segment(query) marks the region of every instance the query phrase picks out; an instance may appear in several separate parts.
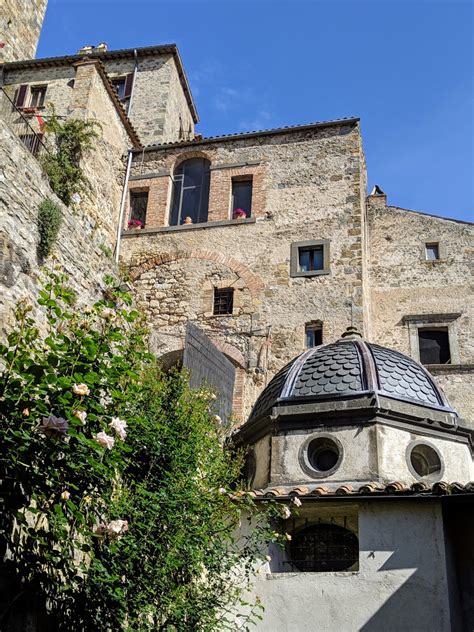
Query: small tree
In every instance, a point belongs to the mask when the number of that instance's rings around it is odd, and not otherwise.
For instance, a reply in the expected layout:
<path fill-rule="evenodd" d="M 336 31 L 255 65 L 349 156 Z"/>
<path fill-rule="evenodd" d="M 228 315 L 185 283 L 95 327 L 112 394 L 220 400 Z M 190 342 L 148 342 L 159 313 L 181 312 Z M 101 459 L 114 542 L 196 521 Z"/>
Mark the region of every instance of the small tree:
<path fill-rule="evenodd" d="M 224 448 L 224 429 L 211 411 L 213 396 L 208 390 L 191 391 L 183 374 L 163 375 L 145 348 L 144 330 L 128 296 L 110 287 L 107 298 L 88 308 L 75 309 L 75 298 L 62 276 L 51 272 L 38 300 L 47 312 L 47 330 L 40 336 L 26 303 L 17 306 L 17 326 L 0 352 L 4 368 L 0 376 L 0 498 L 4 499 L 0 519 L 0 544 L 11 591 L 3 608 L 1 628 L 24 595 L 38 594 L 47 605 L 53 629 L 84 630 L 196 630 L 235 629 L 234 611 L 238 613 L 249 579 L 262 556 L 265 542 L 273 537 L 269 511 L 256 511 L 251 498 L 236 487 L 241 458 Z M 243 516 L 253 516 L 253 528 L 239 539 L 236 534 Z M 246 604 L 242 621 L 251 622 L 257 615 L 258 604 Z"/>
<path fill-rule="evenodd" d="M 95 140 L 99 137 L 100 123 L 92 120 L 67 119 L 62 122 L 57 116 L 54 109 L 51 105 L 49 115 L 43 127 L 43 131 L 52 136 L 52 153 L 44 152 L 41 157 L 42 165 L 50 183 L 51 188 L 66 205 L 70 204 L 74 194 L 79 194 L 88 188 L 88 181 L 83 172 L 81 165 L 82 158 L 93 148 Z"/>

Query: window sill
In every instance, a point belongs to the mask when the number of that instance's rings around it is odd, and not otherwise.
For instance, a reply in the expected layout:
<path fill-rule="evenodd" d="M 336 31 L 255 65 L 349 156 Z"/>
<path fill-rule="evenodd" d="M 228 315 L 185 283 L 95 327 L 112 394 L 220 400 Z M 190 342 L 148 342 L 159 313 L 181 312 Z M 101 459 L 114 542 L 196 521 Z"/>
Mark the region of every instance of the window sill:
<path fill-rule="evenodd" d="M 166 233 L 184 231 L 201 230 L 216 227 L 221 227 L 234 226 L 246 224 L 253 224 L 257 222 L 255 217 L 236 220 L 226 220 L 214 221 L 196 224 L 185 224 L 177 226 L 167 226 L 156 228 L 146 228 L 139 230 L 126 230 L 122 231 L 122 237 L 137 236 L 144 234 L 148 235 Z"/>
<path fill-rule="evenodd" d="M 324 270 L 308 271 L 307 272 L 297 271 L 291 272 L 290 275 L 291 278 L 306 277 L 311 277 L 325 275 L 329 275 L 331 270 L 327 269 L 322 269 Z"/>
<path fill-rule="evenodd" d="M 434 374 L 451 373 L 469 373 L 474 372 L 474 364 L 465 363 L 467 364 L 429 364 L 423 365 L 429 372 Z"/>
<path fill-rule="evenodd" d="M 304 576 L 318 577 L 322 576 L 345 577 L 357 576 L 359 574 L 359 570 L 349 570 L 345 571 L 320 571 L 316 572 L 294 571 L 272 572 L 266 573 L 266 580 L 281 580 L 287 578 L 291 578 L 297 576 L 299 577 Z"/>
<path fill-rule="evenodd" d="M 447 259 L 443 258 L 439 258 L 441 259 L 435 259 L 429 260 L 425 259 L 421 259 L 422 262 L 426 264 L 432 264 L 447 263 Z"/>

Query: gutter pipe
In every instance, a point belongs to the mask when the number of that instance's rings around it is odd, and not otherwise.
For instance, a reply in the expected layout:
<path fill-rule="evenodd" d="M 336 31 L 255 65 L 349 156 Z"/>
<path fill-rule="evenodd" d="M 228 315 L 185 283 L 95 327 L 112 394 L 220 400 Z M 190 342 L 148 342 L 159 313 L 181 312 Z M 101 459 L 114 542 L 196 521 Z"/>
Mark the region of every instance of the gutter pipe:
<path fill-rule="evenodd" d="M 123 220 L 125 208 L 126 197 L 128 189 L 128 185 L 130 174 L 133 155 L 132 150 L 128 150 L 128 156 L 127 165 L 124 183 L 121 200 L 117 232 L 115 252 L 114 259 L 116 263 L 118 263 L 120 254 L 121 237 L 121 233 L 123 228 Z"/>

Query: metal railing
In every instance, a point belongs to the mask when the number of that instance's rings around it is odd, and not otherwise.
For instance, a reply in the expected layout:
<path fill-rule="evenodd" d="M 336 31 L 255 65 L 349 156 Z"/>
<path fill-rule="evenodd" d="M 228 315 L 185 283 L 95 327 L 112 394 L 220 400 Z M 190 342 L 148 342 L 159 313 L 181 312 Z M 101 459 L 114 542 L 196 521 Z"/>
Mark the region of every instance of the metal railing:
<path fill-rule="evenodd" d="M 0 119 L 4 120 L 18 138 L 22 141 L 25 146 L 35 157 L 39 157 L 42 152 L 51 153 L 42 139 L 43 133 L 34 129 L 26 117 L 23 111 L 17 107 L 2 86 L 0 89 Z"/>

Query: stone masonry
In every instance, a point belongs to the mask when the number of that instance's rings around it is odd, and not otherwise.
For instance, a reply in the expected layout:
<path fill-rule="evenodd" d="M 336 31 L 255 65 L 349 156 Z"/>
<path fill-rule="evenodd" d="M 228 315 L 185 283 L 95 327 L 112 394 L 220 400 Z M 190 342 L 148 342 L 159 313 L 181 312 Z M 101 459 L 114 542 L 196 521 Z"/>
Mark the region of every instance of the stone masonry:
<path fill-rule="evenodd" d="M 4 47 L 0 51 L 0 61 L 13 61 L 34 58 L 48 0 L 2 0 L 2 5 L 0 13 L 0 42 L 4 43 Z"/>

